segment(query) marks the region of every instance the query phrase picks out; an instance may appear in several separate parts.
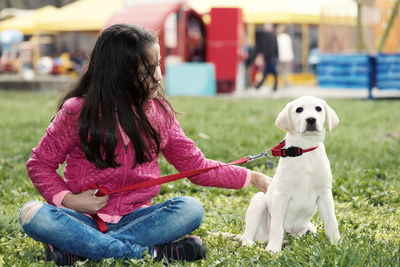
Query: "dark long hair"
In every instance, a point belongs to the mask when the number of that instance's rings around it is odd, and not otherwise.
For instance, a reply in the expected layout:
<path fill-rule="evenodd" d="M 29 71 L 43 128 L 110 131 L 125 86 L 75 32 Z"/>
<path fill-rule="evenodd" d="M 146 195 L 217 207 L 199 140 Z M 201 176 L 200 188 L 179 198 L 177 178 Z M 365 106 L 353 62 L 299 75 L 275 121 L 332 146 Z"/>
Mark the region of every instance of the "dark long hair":
<path fill-rule="evenodd" d="M 97 168 L 117 167 L 121 164 L 116 162 L 114 153 L 118 142 L 118 121 L 134 146 L 135 158 L 132 167 L 139 163 L 152 161 L 152 152 L 159 153 L 161 140 L 160 135 L 147 118 L 143 105 L 148 99 L 151 89 L 148 80 L 149 76 L 156 82 L 153 75 L 158 63 L 151 61 L 148 53 L 151 46 L 158 43 L 157 37 L 141 26 L 130 24 L 116 24 L 103 31 L 97 40 L 90 57 L 87 69 L 74 88 L 60 101 L 59 110 L 65 101 L 73 97 L 83 97 L 84 101 L 81 109 L 79 135 L 83 151 L 89 161 L 94 162 Z M 155 99 L 170 119 L 173 115 L 171 107 L 160 93 Z"/>

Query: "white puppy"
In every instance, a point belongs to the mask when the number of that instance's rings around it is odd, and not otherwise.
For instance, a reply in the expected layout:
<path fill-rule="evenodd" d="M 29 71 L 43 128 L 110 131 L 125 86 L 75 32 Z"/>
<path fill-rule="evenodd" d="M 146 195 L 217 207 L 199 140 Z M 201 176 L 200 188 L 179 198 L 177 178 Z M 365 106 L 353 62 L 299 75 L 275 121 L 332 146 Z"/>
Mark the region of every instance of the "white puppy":
<path fill-rule="evenodd" d="M 323 142 L 325 133 L 325 124 L 330 132 L 339 122 L 337 115 L 324 101 L 315 97 L 303 96 L 287 104 L 285 108 L 281 111 L 276 120 L 276 125 L 280 128 L 287 131 L 284 148 L 295 147 L 288 150 L 283 150 L 283 154 L 291 154 L 293 155 L 280 158 L 273 181 L 270 185 L 266 194 L 259 192 L 252 199 L 247 211 L 245 231 L 241 238 L 242 245 L 253 245 L 255 241 L 261 240 L 268 243 L 266 250 L 272 252 L 277 252 L 281 251 L 285 232 L 297 237 L 302 235 L 309 231 L 316 233 L 316 228 L 310 221 L 318 208 L 325 227 L 325 231 L 331 243 L 335 243 L 340 237 L 338 226 L 334 210 L 334 202 L 331 189 L 332 183 L 332 176 L 329 162 Z M 302 155 L 294 156 L 301 153 L 298 148 L 305 150 Z"/>

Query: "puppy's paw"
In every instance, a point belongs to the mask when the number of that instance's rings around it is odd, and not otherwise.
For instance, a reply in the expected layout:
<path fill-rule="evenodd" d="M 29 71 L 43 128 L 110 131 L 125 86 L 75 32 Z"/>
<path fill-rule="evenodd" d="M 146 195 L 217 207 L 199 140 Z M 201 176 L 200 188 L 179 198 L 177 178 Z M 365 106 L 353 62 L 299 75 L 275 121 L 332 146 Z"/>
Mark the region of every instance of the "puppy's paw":
<path fill-rule="evenodd" d="M 308 231 L 312 233 L 316 233 L 317 231 L 317 229 L 315 225 L 310 222 L 307 227 L 307 231 L 306 232 Z"/>
<path fill-rule="evenodd" d="M 335 231 L 335 232 L 329 235 L 329 237 L 331 244 L 335 244 L 335 245 L 339 242 L 340 238 L 340 235 L 338 231 Z"/>
<path fill-rule="evenodd" d="M 301 237 L 305 235 L 311 234 L 315 234 L 317 231 L 317 229 L 315 225 L 311 223 L 309 223 L 303 230 L 297 233 L 289 233 L 289 235 L 296 239 Z"/>
<path fill-rule="evenodd" d="M 274 245 L 269 243 L 266 248 L 267 252 L 272 253 L 279 253 L 281 251 L 281 247 L 280 245 L 278 246 Z"/>
<path fill-rule="evenodd" d="M 239 240 L 239 244 L 244 247 L 249 247 L 255 245 L 255 242 L 252 240 L 250 240 L 242 238 Z"/>

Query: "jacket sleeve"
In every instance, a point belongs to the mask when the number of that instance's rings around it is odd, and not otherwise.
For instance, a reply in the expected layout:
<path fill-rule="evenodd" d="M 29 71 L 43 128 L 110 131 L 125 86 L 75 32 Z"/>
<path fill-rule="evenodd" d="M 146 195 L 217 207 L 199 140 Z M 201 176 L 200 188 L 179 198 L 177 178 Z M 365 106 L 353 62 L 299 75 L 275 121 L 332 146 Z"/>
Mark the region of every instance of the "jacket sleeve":
<path fill-rule="evenodd" d="M 53 196 L 63 191 L 69 191 L 69 189 L 61 176 L 56 172 L 60 164 L 63 164 L 67 156 L 79 142 L 77 127 L 77 118 L 76 113 L 71 108 L 67 101 L 48 127 L 45 134 L 39 143 L 37 147 L 32 150 L 32 153 L 26 165 L 28 174 L 33 184 L 48 203 L 55 205 L 53 202 Z"/>
<path fill-rule="evenodd" d="M 167 130 L 168 134 L 168 140 L 166 146 L 162 148 L 162 153 L 168 162 L 171 164 L 180 172 L 214 166 L 222 165 L 222 162 L 206 159 L 199 148 L 196 147 L 193 141 L 186 137 L 177 120 L 175 119 Z M 249 181 L 249 174 L 247 169 L 242 167 L 230 165 L 225 165 L 225 166 L 213 169 L 205 173 L 190 177 L 188 178 L 195 184 L 203 186 L 221 187 L 226 188 L 239 189 L 247 186 Z"/>

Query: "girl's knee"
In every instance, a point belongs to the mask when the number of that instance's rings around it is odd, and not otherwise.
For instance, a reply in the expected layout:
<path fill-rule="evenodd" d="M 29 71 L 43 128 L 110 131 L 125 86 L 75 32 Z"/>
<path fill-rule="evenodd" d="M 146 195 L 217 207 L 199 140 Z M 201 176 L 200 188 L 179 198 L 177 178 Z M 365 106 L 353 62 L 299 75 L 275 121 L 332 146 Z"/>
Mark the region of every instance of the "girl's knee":
<path fill-rule="evenodd" d="M 183 197 L 179 197 L 179 198 L 183 203 L 182 211 L 185 216 L 185 217 L 189 217 L 193 220 L 198 221 L 199 226 L 201 222 L 204 214 L 204 209 L 200 201 L 192 197 L 185 196 Z"/>
<path fill-rule="evenodd" d="M 24 205 L 21 209 L 19 217 L 20 223 L 23 225 L 30 222 L 33 217 L 43 205 L 43 203 L 35 200 L 36 201 L 31 201 Z"/>

